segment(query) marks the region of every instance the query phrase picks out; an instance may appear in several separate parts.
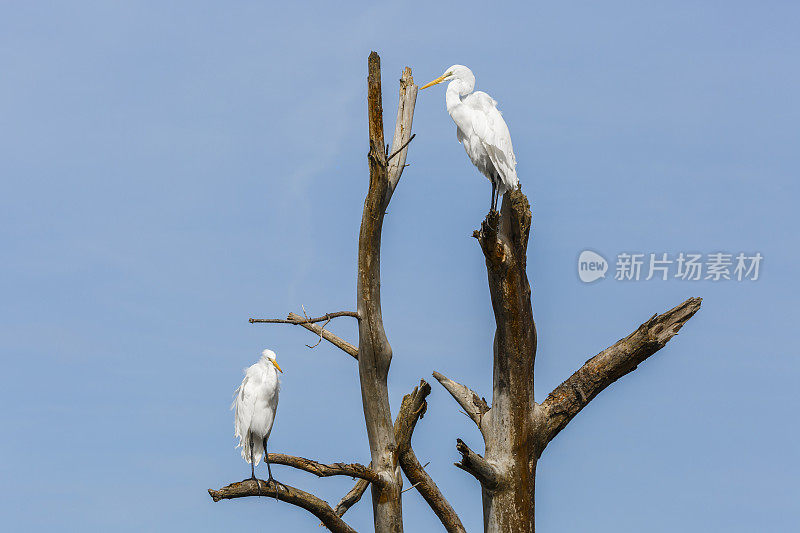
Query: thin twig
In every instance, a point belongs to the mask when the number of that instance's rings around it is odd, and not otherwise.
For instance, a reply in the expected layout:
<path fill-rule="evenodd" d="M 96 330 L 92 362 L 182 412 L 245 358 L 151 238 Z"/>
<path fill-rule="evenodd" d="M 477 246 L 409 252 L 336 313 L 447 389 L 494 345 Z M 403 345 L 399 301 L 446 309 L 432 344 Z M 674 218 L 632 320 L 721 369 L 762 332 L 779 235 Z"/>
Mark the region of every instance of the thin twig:
<path fill-rule="evenodd" d="M 413 489 L 423 481 L 418 481 L 418 482 L 414 484 L 410 487 L 401 491 L 401 495 L 402 494 L 409 491 Z"/>
<path fill-rule="evenodd" d="M 327 325 L 330 321 L 330 319 L 324 323 L 319 333 L 319 340 L 314 345 L 310 345 L 306 344 L 308 348 L 312 349 L 316 347 L 322 342 L 323 338 L 322 333 Z"/>
<path fill-rule="evenodd" d="M 413 140 L 416 135 L 417 134 L 412 134 L 408 140 L 399 148 L 389 156 L 388 157 L 386 161 L 388 163 L 394 157 L 399 153 Z"/>
<path fill-rule="evenodd" d="M 288 320 L 295 322 L 299 322 L 299 326 L 321 336 L 326 340 L 347 353 L 357 360 L 358 358 L 358 349 L 357 347 L 335 335 L 328 330 L 324 329 L 319 325 L 314 323 L 303 323 L 303 317 L 293 313 L 288 314 Z"/>
<path fill-rule="evenodd" d="M 401 494 L 411 490 L 424 481 L 422 481 L 422 480 L 415 483 L 410 487 L 401 491 Z M 423 469 L 427 467 L 430 464 L 430 460 L 423 465 L 422 466 Z"/>

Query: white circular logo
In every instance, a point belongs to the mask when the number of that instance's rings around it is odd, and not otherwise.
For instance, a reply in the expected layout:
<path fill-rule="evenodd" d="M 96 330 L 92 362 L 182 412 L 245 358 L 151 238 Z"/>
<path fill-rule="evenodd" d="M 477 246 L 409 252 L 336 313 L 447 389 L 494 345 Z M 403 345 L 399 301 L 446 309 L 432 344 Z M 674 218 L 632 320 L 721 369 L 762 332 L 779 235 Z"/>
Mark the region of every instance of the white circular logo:
<path fill-rule="evenodd" d="M 586 283 L 590 283 L 605 277 L 605 274 L 608 269 L 608 263 L 603 257 L 595 252 L 588 250 L 584 250 L 580 255 L 578 259 L 578 275 L 582 282 Z"/>

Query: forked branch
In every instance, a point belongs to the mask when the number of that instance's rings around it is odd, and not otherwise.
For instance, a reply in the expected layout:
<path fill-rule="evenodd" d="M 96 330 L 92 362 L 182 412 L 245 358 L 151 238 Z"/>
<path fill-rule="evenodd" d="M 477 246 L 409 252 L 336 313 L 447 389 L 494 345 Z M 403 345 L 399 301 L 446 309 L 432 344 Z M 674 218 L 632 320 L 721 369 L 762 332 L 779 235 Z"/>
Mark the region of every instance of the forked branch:
<path fill-rule="evenodd" d="M 434 371 L 433 375 L 458 403 L 469 417 L 473 420 L 480 430 L 483 431 L 482 425 L 483 417 L 490 409 L 486 401 L 468 387 L 459 383 L 449 379 L 439 372 Z"/>
<path fill-rule="evenodd" d="M 218 490 L 208 489 L 209 493 L 215 502 L 221 499 L 230 499 L 251 496 L 270 496 L 291 504 L 299 506 L 311 512 L 320 519 L 325 526 L 332 531 L 345 532 L 355 531 L 340 518 L 344 511 L 340 514 L 333 510 L 327 503 L 314 495 L 289 486 L 278 487 L 273 483 L 260 480 L 258 484 L 255 480 L 248 479 L 241 482 L 231 484 Z M 305 458 L 277 453 L 269 453 L 270 463 L 288 466 L 308 472 L 320 477 L 341 476 L 358 477 L 364 488 L 370 483 L 380 483 L 380 479 L 377 473 L 370 468 L 357 463 L 342 463 L 324 464 Z"/>
<path fill-rule="evenodd" d="M 450 533 L 465 533 L 465 529 L 454 509 L 442 494 L 439 488 L 420 463 L 411 446 L 411 438 L 417 421 L 424 416 L 427 407 L 426 398 L 430 393 L 431 389 L 429 384 L 425 380 L 420 380 L 420 385 L 409 394 L 404 397 L 395 423 L 395 433 L 398 449 L 398 457 L 400 465 L 411 484 L 417 490 L 440 520 L 446 531 Z"/>
<path fill-rule="evenodd" d="M 434 481 L 426 472 L 416 456 L 411 445 L 411 440 L 417 421 L 424 416 L 427 406 L 426 398 L 431 392 L 430 385 L 422 379 L 419 385 L 409 394 L 404 397 L 394 425 L 395 435 L 399 463 L 410 483 L 426 501 L 449 533 L 466 533 L 464 527 L 455 511 L 443 495 Z M 368 481 L 360 479 L 355 485 L 342 499 L 336 507 L 335 511 L 338 516 L 342 516 L 352 505 L 358 502 L 368 487 Z"/>
<path fill-rule="evenodd" d="M 247 479 L 240 482 L 231 484 L 218 490 L 209 489 L 208 491 L 213 500 L 217 502 L 222 499 L 231 499 L 254 496 L 263 496 L 272 497 L 284 502 L 300 507 L 312 513 L 331 531 L 335 533 L 355 533 L 355 530 L 342 520 L 326 502 L 314 495 L 293 487 L 286 485 L 279 487 L 273 482 L 261 480 L 257 483 L 254 479 Z"/>
<path fill-rule="evenodd" d="M 546 443 L 551 440 L 594 398 L 607 387 L 624 375 L 636 369 L 637 366 L 664 346 L 701 307 L 702 298 L 689 298 L 678 306 L 660 315 L 655 315 L 629 335 L 587 361 L 583 366 L 549 394 L 542 405 L 546 418 Z"/>
<path fill-rule="evenodd" d="M 396 444 L 389 400 L 387 379 L 393 353 L 383 325 L 381 301 L 380 255 L 383 221 L 392 193 L 390 186 L 390 171 L 384 141 L 380 57 L 373 51 L 368 58 L 367 95 L 367 111 L 369 135 L 369 151 L 367 155 L 370 177 L 367 195 L 364 202 L 358 243 L 356 296 L 359 325 L 358 359 L 363 411 L 371 455 L 372 468 L 379 473 L 384 482 L 382 486 L 372 484 L 374 531 L 381 533 L 399 533 L 403 531 L 402 522 L 401 476 L 397 467 Z M 410 130 L 410 121 L 405 129 L 398 125 L 402 135 L 396 135 L 397 149 L 407 140 Z M 406 148 L 392 161 L 392 165 L 399 164 L 404 160 Z M 413 89 L 409 68 L 402 76 Z M 396 179 L 400 178 L 403 166 L 399 165 Z M 403 117 L 405 113 L 398 111 L 398 117 Z M 401 80 L 401 93 L 404 84 Z"/>

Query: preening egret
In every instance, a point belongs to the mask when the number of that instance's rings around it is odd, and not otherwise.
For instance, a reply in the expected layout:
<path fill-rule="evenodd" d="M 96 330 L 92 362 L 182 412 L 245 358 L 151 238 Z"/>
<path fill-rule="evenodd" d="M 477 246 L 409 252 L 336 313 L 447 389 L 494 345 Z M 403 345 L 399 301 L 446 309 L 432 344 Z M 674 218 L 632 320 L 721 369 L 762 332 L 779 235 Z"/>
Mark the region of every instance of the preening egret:
<path fill-rule="evenodd" d="M 496 210 L 499 197 L 507 191 L 516 188 L 519 183 L 516 172 L 516 162 L 509 130 L 500 112 L 496 106 L 497 102 L 486 93 L 480 91 L 474 92 L 475 78 L 471 70 L 464 65 L 453 65 L 447 69 L 443 75 L 420 88 L 423 89 L 449 80 L 446 92 L 446 108 L 456 125 L 458 141 L 463 145 L 471 161 L 492 183 L 492 192 L 490 210 Z"/>
<path fill-rule="evenodd" d="M 272 429 L 278 403 L 280 384 L 277 373 L 282 371 L 276 360 L 276 353 L 265 348 L 259 361 L 246 369 L 244 379 L 236 391 L 232 408 L 235 414 L 235 437 L 240 438 L 237 447 L 242 447 L 241 455 L 251 466 L 251 478 L 256 479 L 254 469 L 263 455 L 268 469 L 269 481 L 275 481 L 271 473 L 267 450 L 267 442 Z M 260 483 L 257 479 L 259 491 Z"/>

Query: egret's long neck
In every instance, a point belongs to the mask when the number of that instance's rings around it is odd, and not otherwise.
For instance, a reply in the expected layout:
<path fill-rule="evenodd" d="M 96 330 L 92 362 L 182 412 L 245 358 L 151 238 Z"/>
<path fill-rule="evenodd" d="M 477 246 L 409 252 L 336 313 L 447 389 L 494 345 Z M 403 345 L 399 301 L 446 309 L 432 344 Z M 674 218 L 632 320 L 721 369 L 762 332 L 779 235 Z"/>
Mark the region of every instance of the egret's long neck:
<path fill-rule="evenodd" d="M 470 113 L 468 107 L 462 102 L 462 95 L 466 95 L 471 92 L 471 88 L 464 84 L 459 80 L 455 80 L 448 85 L 446 93 L 446 107 L 448 112 L 455 123 L 462 131 L 469 131 L 469 125 Z"/>
<path fill-rule="evenodd" d="M 455 108 L 463 103 L 461 95 L 462 83 L 458 80 L 454 80 L 448 84 L 446 92 L 446 107 L 448 112 L 452 115 Z"/>

